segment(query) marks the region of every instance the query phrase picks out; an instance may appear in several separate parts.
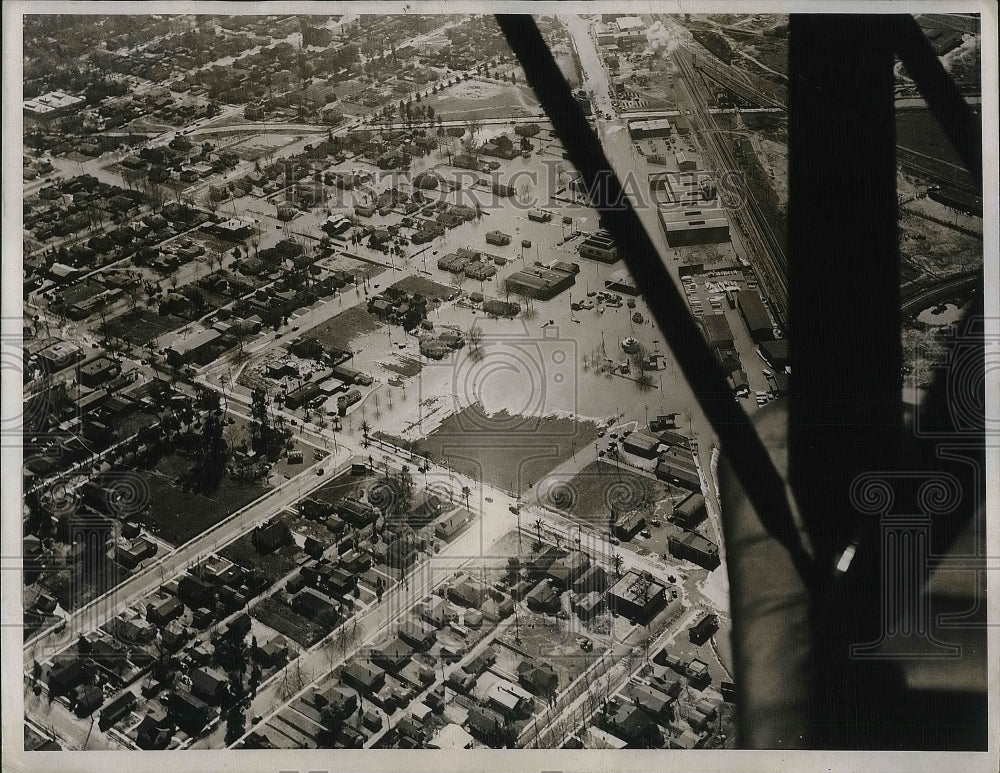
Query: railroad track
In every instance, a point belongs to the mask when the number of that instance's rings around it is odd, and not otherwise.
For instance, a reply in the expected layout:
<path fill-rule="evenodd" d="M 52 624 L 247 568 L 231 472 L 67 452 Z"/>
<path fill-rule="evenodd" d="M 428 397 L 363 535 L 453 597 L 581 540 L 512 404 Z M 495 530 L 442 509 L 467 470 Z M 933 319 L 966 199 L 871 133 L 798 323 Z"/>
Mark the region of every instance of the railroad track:
<path fill-rule="evenodd" d="M 729 209 L 728 214 L 737 227 L 748 250 L 748 255 L 779 323 L 784 326 L 787 321 L 788 299 L 787 268 L 787 258 L 784 247 L 762 215 L 754 200 L 747 195 L 744 206 Z M 739 172 L 740 168 L 725 140 L 721 138 L 706 100 L 698 87 L 694 68 L 687 52 L 678 52 L 675 56 L 682 75 L 686 82 L 696 110 L 699 126 L 704 129 L 699 134 L 717 166 L 717 173 Z"/>

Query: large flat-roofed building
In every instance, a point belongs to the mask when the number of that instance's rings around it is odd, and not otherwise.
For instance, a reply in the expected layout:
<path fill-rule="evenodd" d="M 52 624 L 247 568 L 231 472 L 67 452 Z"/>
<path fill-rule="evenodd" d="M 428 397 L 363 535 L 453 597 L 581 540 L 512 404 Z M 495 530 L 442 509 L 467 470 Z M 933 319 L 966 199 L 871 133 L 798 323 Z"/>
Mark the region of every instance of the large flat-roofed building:
<path fill-rule="evenodd" d="M 647 181 L 650 189 L 661 208 L 677 209 L 689 206 L 716 208 L 717 191 L 711 173 L 690 170 L 675 172 L 659 172 L 648 175 Z M 669 204 L 676 205 L 673 207 L 663 207 Z"/>
<path fill-rule="evenodd" d="M 548 300 L 575 284 L 575 273 L 535 265 L 524 268 L 508 276 L 505 281 L 506 291 L 538 300 Z"/>
<path fill-rule="evenodd" d="M 665 137 L 669 135 L 671 131 L 671 124 L 669 120 L 665 119 L 650 119 L 634 120 L 629 122 L 628 127 L 629 133 L 632 138 L 636 140 Z"/>
<path fill-rule="evenodd" d="M 166 351 L 168 361 L 175 365 L 186 364 L 193 361 L 200 362 L 206 359 L 209 347 L 221 338 L 221 334 L 216 330 L 209 328 L 194 333 L 181 340 L 175 342 Z"/>
<path fill-rule="evenodd" d="M 666 596 L 666 587 L 647 574 L 630 570 L 615 583 L 608 592 L 609 605 L 613 611 L 626 617 L 633 622 L 645 622 L 649 620 L 665 606 Z"/>
<path fill-rule="evenodd" d="M 640 291 L 630 273 L 626 270 L 620 270 L 614 274 L 607 280 L 605 280 L 605 287 L 609 290 L 635 296 L 639 295 Z"/>
<path fill-rule="evenodd" d="M 684 150 L 678 150 L 675 154 L 675 159 L 678 170 L 682 172 L 693 171 L 697 169 L 697 159 Z"/>
<path fill-rule="evenodd" d="M 55 372 L 75 363 L 84 357 L 81 348 L 75 344 L 59 340 L 42 349 L 37 356 L 39 361 L 51 372 Z"/>
<path fill-rule="evenodd" d="M 733 344 L 733 334 L 727 319 L 723 313 L 707 314 L 702 317 L 702 323 L 706 338 L 709 344 L 713 347 L 731 348 Z"/>
<path fill-rule="evenodd" d="M 679 447 L 672 447 L 666 451 L 661 453 L 655 471 L 657 478 L 677 486 L 696 492 L 701 492 L 701 482 L 697 467 L 690 451 Z"/>
<path fill-rule="evenodd" d="M 578 252 L 581 256 L 609 264 L 618 261 L 620 257 L 613 239 L 607 232 L 602 230 L 588 236 L 578 247 Z"/>
<path fill-rule="evenodd" d="M 684 559 L 710 570 L 719 566 L 720 562 L 718 546 L 698 533 L 691 531 L 687 531 L 683 535 L 670 537 L 668 544 L 669 551 L 672 556 Z"/>
<path fill-rule="evenodd" d="M 85 101 L 82 97 L 74 96 L 61 91 L 53 91 L 44 95 L 23 101 L 23 110 L 25 114 L 33 118 L 46 119 L 64 115 Z"/>
<path fill-rule="evenodd" d="M 773 326 L 769 315 L 757 291 L 747 289 L 739 291 L 736 296 L 737 307 L 754 341 L 758 342 L 773 339 Z"/>
<path fill-rule="evenodd" d="M 699 205 L 708 203 L 692 199 L 684 202 L 661 204 L 659 211 L 661 226 L 668 243 L 671 247 L 722 243 L 730 240 L 729 221 L 722 208 Z"/>

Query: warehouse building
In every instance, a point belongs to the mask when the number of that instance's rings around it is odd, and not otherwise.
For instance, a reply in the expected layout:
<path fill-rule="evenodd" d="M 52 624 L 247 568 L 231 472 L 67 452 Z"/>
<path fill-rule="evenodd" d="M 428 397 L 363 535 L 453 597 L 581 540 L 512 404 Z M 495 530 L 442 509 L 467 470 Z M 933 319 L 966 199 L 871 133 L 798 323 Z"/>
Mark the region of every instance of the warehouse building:
<path fill-rule="evenodd" d="M 764 359 L 774 368 L 780 371 L 783 371 L 790 366 L 790 349 L 788 340 L 783 338 L 773 340 L 761 341 L 759 348 Z"/>
<path fill-rule="evenodd" d="M 203 364 L 209 361 L 213 357 L 212 346 L 216 344 L 221 337 L 220 333 L 213 329 L 205 329 L 190 335 L 183 339 L 172 344 L 166 351 L 167 361 L 174 366 L 195 362 Z"/>
<path fill-rule="evenodd" d="M 26 116 L 38 119 L 48 119 L 64 115 L 70 112 L 85 101 L 82 97 L 74 96 L 61 91 L 53 91 L 46 94 L 23 101 L 23 110 Z"/>
<path fill-rule="evenodd" d="M 620 257 L 612 237 L 606 231 L 602 230 L 588 236 L 578 247 L 578 252 L 581 256 L 609 264 L 617 262 Z"/>
<path fill-rule="evenodd" d="M 671 131 L 671 124 L 669 120 L 665 119 L 645 119 L 630 121 L 628 125 L 629 134 L 633 140 L 667 137 Z"/>
<path fill-rule="evenodd" d="M 487 243 L 496 246 L 508 246 L 511 242 L 511 236 L 498 230 L 487 232 L 485 239 Z"/>
<path fill-rule="evenodd" d="M 701 493 L 694 492 L 690 494 L 680 503 L 675 505 L 671 519 L 676 524 L 687 529 L 692 529 L 702 522 L 706 516 L 705 500 Z"/>
<path fill-rule="evenodd" d="M 674 204 L 660 205 L 659 218 L 668 243 L 672 247 L 721 243 L 730 240 L 729 223 L 724 211 L 720 208 L 698 206 L 699 198 Z"/>
<path fill-rule="evenodd" d="M 720 563 L 719 550 L 717 545 L 701 535 L 692 531 L 687 531 L 681 536 L 671 536 L 668 542 L 668 550 L 672 556 L 690 561 L 704 568 L 711 570 L 718 567 Z"/>
<path fill-rule="evenodd" d="M 728 349 L 733 347 L 733 335 L 727 319 L 724 314 L 719 313 L 717 314 L 707 314 L 702 317 L 702 323 L 706 338 L 712 347 Z"/>
<path fill-rule="evenodd" d="M 773 339 L 773 326 L 769 315 L 758 293 L 754 290 L 741 290 L 736 295 L 736 301 L 737 307 L 754 341 L 758 342 Z"/>
<path fill-rule="evenodd" d="M 547 268 L 540 266 L 530 266 L 513 273 L 505 281 L 506 291 L 538 300 L 548 300 L 575 284 L 575 273 L 552 268 Z"/>
<path fill-rule="evenodd" d="M 607 598 L 609 605 L 614 612 L 624 616 L 633 622 L 647 622 L 666 605 L 666 588 L 647 573 L 641 573 L 635 570 L 630 570 L 617 581 L 608 592 Z"/>

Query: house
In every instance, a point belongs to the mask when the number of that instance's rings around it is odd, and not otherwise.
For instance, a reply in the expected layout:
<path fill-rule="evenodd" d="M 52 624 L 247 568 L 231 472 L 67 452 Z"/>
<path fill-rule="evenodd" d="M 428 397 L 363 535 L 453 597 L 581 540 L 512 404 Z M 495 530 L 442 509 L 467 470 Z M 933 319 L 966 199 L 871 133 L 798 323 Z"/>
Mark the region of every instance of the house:
<path fill-rule="evenodd" d="M 627 742 L 630 748 L 659 748 L 663 742 L 663 737 L 659 726 L 642 708 L 629 702 L 622 701 L 604 716 L 604 722 L 606 729 Z"/>
<path fill-rule="evenodd" d="M 546 577 L 562 590 L 568 589 L 590 566 L 590 558 L 585 552 L 578 550 L 573 550 L 569 554 L 554 561 L 547 570 Z"/>
<path fill-rule="evenodd" d="M 398 672 L 409 660 L 413 653 L 413 649 L 398 636 L 387 644 L 372 648 L 370 655 L 371 662 L 387 671 Z"/>
<path fill-rule="evenodd" d="M 551 664 L 528 660 L 523 660 L 517 667 L 519 683 L 536 696 L 546 697 L 554 696 L 558 687 L 558 676 Z"/>
<path fill-rule="evenodd" d="M 340 678 L 343 683 L 357 690 L 364 695 L 371 695 L 380 690 L 385 685 L 386 675 L 385 671 L 377 665 L 362 662 L 361 660 L 355 659 L 346 664 L 340 673 Z"/>
<path fill-rule="evenodd" d="M 262 666 L 266 668 L 278 668 L 284 665 L 288 660 L 288 644 L 286 639 L 279 634 L 262 645 L 258 644 L 252 654 L 253 659 Z"/>
<path fill-rule="evenodd" d="M 485 696 L 488 707 L 496 711 L 508 719 L 523 717 L 528 713 L 533 705 L 532 696 L 522 688 L 504 679 L 500 679 L 492 684 L 486 692 Z"/>
<path fill-rule="evenodd" d="M 421 619 L 439 629 L 458 619 L 458 612 L 445 600 L 441 598 L 436 598 L 425 606 L 420 613 Z"/>
<path fill-rule="evenodd" d="M 455 691 L 466 695 L 470 693 L 476 684 L 477 676 L 461 668 L 453 670 L 446 679 L 445 684 L 451 689 Z"/>
<path fill-rule="evenodd" d="M 673 718 L 673 710 L 674 698 L 654 687 L 649 685 L 632 683 L 627 686 L 624 692 L 624 696 L 631 700 L 633 704 L 639 707 L 660 724 Z"/>
<path fill-rule="evenodd" d="M 435 536 L 440 539 L 451 541 L 458 532 L 462 530 L 471 518 L 471 513 L 463 507 L 456 507 L 435 525 Z"/>
<path fill-rule="evenodd" d="M 539 613 L 546 613 L 553 614 L 559 610 L 560 606 L 559 592 L 555 590 L 547 579 L 543 579 L 537 583 L 533 589 L 528 593 L 525 599 L 529 610 Z"/>
<path fill-rule="evenodd" d="M 188 673 L 191 680 L 191 692 L 197 697 L 212 705 L 218 705 L 228 691 L 228 680 L 225 674 L 213 668 L 197 668 Z"/>
<path fill-rule="evenodd" d="M 157 632 L 156 626 L 142 618 L 130 618 L 116 617 L 111 622 L 111 628 L 115 637 L 121 641 L 133 643 L 147 643 L 154 640 Z"/>
<path fill-rule="evenodd" d="M 399 637 L 405 642 L 415 649 L 423 651 L 429 649 L 433 644 L 436 638 L 436 629 L 424 621 L 417 619 L 411 619 L 399 629 Z"/>
<path fill-rule="evenodd" d="M 484 590 L 481 584 L 466 576 L 464 579 L 448 588 L 447 593 L 449 599 L 454 602 L 464 607 L 479 607 L 482 603 L 484 595 Z"/>
<path fill-rule="evenodd" d="M 504 748 L 507 744 L 507 734 L 505 730 L 506 723 L 503 716 L 489 708 L 476 705 L 468 709 L 467 723 L 469 731 L 474 737 L 492 748 Z"/>
<path fill-rule="evenodd" d="M 594 592 L 602 593 L 607 588 L 608 580 L 606 571 L 599 564 L 594 564 L 581 574 L 572 582 L 571 587 L 573 591 L 579 594 Z"/>
<path fill-rule="evenodd" d="M 183 614 L 184 610 L 184 605 L 176 596 L 170 596 L 155 603 L 148 604 L 146 618 L 150 622 L 161 627 L 165 625 Z"/>
<path fill-rule="evenodd" d="M 322 692 L 313 694 L 313 703 L 320 710 L 328 706 L 339 710 L 345 718 L 352 716 L 357 712 L 359 704 L 359 697 L 357 692 L 350 688 L 337 685 L 332 685 Z"/>
<path fill-rule="evenodd" d="M 167 702 L 169 715 L 174 721 L 178 727 L 190 736 L 195 737 L 201 734 L 204 729 L 219 713 L 219 708 L 210 705 L 191 693 L 183 691 L 178 691 L 170 694 Z"/>
<path fill-rule="evenodd" d="M 511 236 L 503 232 L 496 230 L 488 232 L 485 236 L 485 239 L 488 244 L 496 246 L 508 246 L 511 242 Z"/>
<path fill-rule="evenodd" d="M 274 520 L 254 528 L 251 539 L 259 554 L 272 553 L 280 547 L 292 541 L 292 534 L 287 524 L 281 521 Z"/>
<path fill-rule="evenodd" d="M 71 696 L 71 703 L 76 716 L 82 718 L 89 716 L 100 707 L 104 699 L 103 691 L 100 686 L 93 684 L 84 684 L 76 687 Z"/>
<path fill-rule="evenodd" d="M 584 594 L 574 596 L 571 602 L 571 610 L 579 617 L 583 620 L 588 621 L 593 619 L 605 609 L 605 598 L 603 592 L 592 591 Z"/>
<path fill-rule="evenodd" d="M 492 645 L 485 648 L 463 665 L 462 670 L 477 677 L 496 663 L 496 653 Z"/>
<path fill-rule="evenodd" d="M 474 737 L 460 726 L 453 723 L 448 723 L 433 738 L 427 745 L 427 748 L 436 749 L 471 749 L 475 741 Z"/>
<path fill-rule="evenodd" d="M 143 750 L 161 750 L 166 748 L 170 742 L 173 734 L 174 725 L 168 718 L 167 712 L 161 709 L 150 709 L 136 728 L 136 745 Z"/>

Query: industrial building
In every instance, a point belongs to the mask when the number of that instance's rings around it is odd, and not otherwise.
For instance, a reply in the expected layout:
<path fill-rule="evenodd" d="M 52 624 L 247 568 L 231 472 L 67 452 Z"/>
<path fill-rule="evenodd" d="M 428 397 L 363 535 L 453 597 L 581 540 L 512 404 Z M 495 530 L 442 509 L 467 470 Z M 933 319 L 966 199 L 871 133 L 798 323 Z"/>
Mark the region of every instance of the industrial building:
<path fill-rule="evenodd" d="M 700 477 L 691 452 L 679 447 L 672 447 L 666 451 L 661 453 L 655 471 L 657 478 L 695 492 L 701 492 L 701 484 Z"/>
<path fill-rule="evenodd" d="M 646 573 L 630 570 L 617 581 L 608 591 L 607 599 L 612 610 L 634 622 L 647 622 L 666 605 L 666 587 Z"/>
<path fill-rule="evenodd" d="M 656 457 L 658 448 L 660 444 L 660 439 L 641 432 L 634 432 L 622 440 L 622 449 L 626 452 L 645 458 L 651 459 Z"/>
<path fill-rule="evenodd" d="M 618 292 L 634 296 L 638 296 L 640 292 L 629 272 L 626 270 L 621 270 L 612 275 L 612 277 L 605 281 L 605 286 L 609 291 Z"/>
<path fill-rule="evenodd" d="M 612 237 L 606 231 L 602 230 L 588 236 L 578 247 L 578 252 L 581 256 L 609 264 L 617 262 L 620 257 Z"/>
<path fill-rule="evenodd" d="M 681 536 L 671 536 L 668 542 L 668 550 L 672 556 L 690 561 L 704 568 L 711 570 L 718 567 L 720 563 L 719 550 L 717 545 L 701 535 L 692 531 L 687 531 Z"/>
<path fill-rule="evenodd" d="M 780 371 L 783 371 L 790 366 L 790 349 L 788 340 L 783 338 L 773 340 L 761 341 L 759 348 L 761 353 L 765 360 L 774 368 Z"/>
<path fill-rule="evenodd" d="M 575 284 L 575 273 L 535 265 L 525 268 L 509 275 L 505 281 L 506 291 L 538 300 L 548 300 Z"/>
<path fill-rule="evenodd" d="M 485 239 L 487 243 L 496 246 L 505 246 L 511 243 L 511 236 L 498 230 L 487 232 Z"/>
<path fill-rule="evenodd" d="M 708 343 L 714 348 L 732 348 L 734 339 L 732 331 L 727 319 L 723 313 L 707 314 L 702 317 L 702 324 Z"/>
<path fill-rule="evenodd" d="M 724 211 L 717 207 L 706 207 L 696 206 L 700 202 L 696 200 L 678 205 L 673 204 L 661 205 L 659 209 L 659 218 L 668 243 L 672 247 L 723 243 L 730 239 L 729 223 Z"/>
<path fill-rule="evenodd" d="M 711 173 L 688 170 L 679 172 L 661 172 L 650 174 L 647 179 L 648 186 L 661 206 L 669 204 L 674 206 L 667 209 L 680 209 L 685 207 L 702 208 L 716 208 L 717 191 Z"/>
<path fill-rule="evenodd" d="M 690 494 L 680 503 L 674 506 L 673 513 L 671 519 L 673 522 L 687 529 L 693 529 L 706 518 L 706 510 L 704 497 L 701 493 L 695 492 Z"/>
<path fill-rule="evenodd" d="M 736 298 L 737 307 L 748 329 L 753 340 L 758 342 L 773 339 L 773 326 L 769 315 L 758 293 L 754 290 L 742 290 L 737 293 Z"/>
<path fill-rule="evenodd" d="M 675 158 L 678 170 L 684 172 L 693 171 L 697 169 L 697 160 L 690 154 L 683 150 L 678 150 L 675 154 Z"/>
<path fill-rule="evenodd" d="M 210 347 L 221 339 L 221 334 L 216 330 L 209 328 L 194 333 L 172 344 L 166 351 L 167 360 L 174 366 L 192 362 L 205 363 L 212 358 Z"/>
<path fill-rule="evenodd" d="M 628 125 L 629 134 L 633 140 L 667 137 L 671 131 L 671 124 L 669 120 L 665 119 L 645 119 L 630 121 Z"/>
<path fill-rule="evenodd" d="M 47 119 L 64 115 L 83 103 L 85 98 L 71 95 L 61 91 L 53 91 L 46 94 L 23 101 L 23 112 L 30 117 L 40 119 Z"/>

